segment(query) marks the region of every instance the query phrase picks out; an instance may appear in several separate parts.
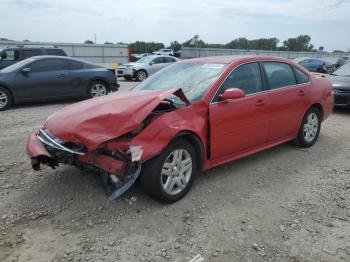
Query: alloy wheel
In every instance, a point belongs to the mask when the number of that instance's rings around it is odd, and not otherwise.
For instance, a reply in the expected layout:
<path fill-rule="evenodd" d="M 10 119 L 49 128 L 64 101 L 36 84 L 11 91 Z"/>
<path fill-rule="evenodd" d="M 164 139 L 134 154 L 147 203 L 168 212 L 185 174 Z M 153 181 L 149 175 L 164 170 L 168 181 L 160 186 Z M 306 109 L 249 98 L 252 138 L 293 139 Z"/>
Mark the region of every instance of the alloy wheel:
<path fill-rule="evenodd" d="M 181 193 L 185 189 L 191 178 L 192 174 L 192 158 L 189 152 L 185 149 L 176 149 L 169 154 L 164 163 L 161 172 L 161 184 L 163 189 L 167 194 L 171 195 L 175 195 Z"/>
<path fill-rule="evenodd" d="M 94 84 L 91 88 L 91 97 L 99 97 L 107 95 L 108 92 L 106 87 L 103 84 L 98 83 Z"/>
<path fill-rule="evenodd" d="M 141 81 L 145 80 L 147 77 L 146 72 L 142 70 L 138 72 L 137 75 L 138 80 Z"/>
<path fill-rule="evenodd" d="M 306 142 L 310 143 L 316 138 L 318 130 L 319 125 L 319 121 L 318 117 L 316 113 L 312 112 L 307 117 L 303 127 L 303 132 L 304 138 Z"/>
<path fill-rule="evenodd" d="M 0 90 L 0 109 L 4 108 L 8 103 L 8 99 L 9 99 L 6 93 Z"/>

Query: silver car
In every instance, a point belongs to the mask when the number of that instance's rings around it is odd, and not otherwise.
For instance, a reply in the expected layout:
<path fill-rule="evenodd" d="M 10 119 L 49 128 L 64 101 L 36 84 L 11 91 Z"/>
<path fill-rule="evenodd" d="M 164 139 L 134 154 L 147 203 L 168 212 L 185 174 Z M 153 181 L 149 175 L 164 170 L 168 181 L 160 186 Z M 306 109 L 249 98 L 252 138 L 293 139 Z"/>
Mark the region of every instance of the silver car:
<path fill-rule="evenodd" d="M 170 64 L 180 60 L 172 56 L 164 55 L 153 55 L 151 56 L 147 56 L 142 58 L 135 62 L 122 65 L 118 68 L 117 73 L 117 77 L 123 77 L 128 80 L 135 78 L 139 81 L 143 81 L 149 76 L 155 73 Z"/>

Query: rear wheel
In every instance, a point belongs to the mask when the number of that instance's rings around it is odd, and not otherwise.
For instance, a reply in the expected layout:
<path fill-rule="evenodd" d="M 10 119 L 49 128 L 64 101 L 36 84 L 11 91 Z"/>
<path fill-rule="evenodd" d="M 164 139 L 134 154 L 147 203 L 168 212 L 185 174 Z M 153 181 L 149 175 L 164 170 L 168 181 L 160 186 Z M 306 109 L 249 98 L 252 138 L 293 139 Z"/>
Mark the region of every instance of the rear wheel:
<path fill-rule="evenodd" d="M 175 140 L 159 155 L 145 163 L 142 168 L 141 183 L 147 194 L 163 202 L 171 203 L 179 200 L 187 194 L 193 183 L 197 171 L 197 159 L 195 150 L 191 144 L 185 140 L 181 139 Z"/>
<path fill-rule="evenodd" d="M 137 70 L 136 77 L 138 81 L 142 81 L 146 79 L 147 78 L 147 74 L 145 70 L 139 70 L 138 72 Z"/>
<path fill-rule="evenodd" d="M 108 89 L 107 84 L 101 81 L 94 81 L 89 85 L 88 90 L 88 94 L 90 98 L 99 97 L 104 96 L 108 94 Z"/>
<path fill-rule="evenodd" d="M 322 119 L 320 111 L 316 108 L 312 106 L 305 114 L 301 125 L 299 131 L 297 139 L 296 139 L 299 145 L 303 147 L 311 147 L 317 140 L 320 132 L 321 124 Z"/>
<path fill-rule="evenodd" d="M 2 111 L 8 109 L 12 104 L 12 96 L 11 94 L 6 88 L 0 87 L 0 111 Z"/>

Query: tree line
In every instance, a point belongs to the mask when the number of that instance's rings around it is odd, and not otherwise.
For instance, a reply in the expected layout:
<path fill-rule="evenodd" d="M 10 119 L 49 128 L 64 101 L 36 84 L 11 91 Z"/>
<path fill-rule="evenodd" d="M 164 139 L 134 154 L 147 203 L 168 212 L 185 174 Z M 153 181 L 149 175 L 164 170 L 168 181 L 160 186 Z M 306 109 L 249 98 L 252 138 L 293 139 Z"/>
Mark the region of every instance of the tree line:
<path fill-rule="evenodd" d="M 207 43 L 200 39 L 193 43 L 192 38 L 182 43 L 176 41 L 172 41 L 169 46 L 165 46 L 163 43 L 149 42 L 137 41 L 130 44 L 133 53 L 151 53 L 160 49 L 165 48 L 170 48 L 177 52 L 183 47 L 213 48 L 233 49 L 256 50 L 260 50 L 301 51 L 317 51 L 311 43 L 311 37 L 308 35 L 300 35 L 294 38 L 290 38 L 282 42 L 282 45 L 278 46 L 280 42 L 278 38 L 262 38 L 250 40 L 246 38 L 236 38 L 229 42 L 225 44 L 215 43 Z"/>
<path fill-rule="evenodd" d="M 162 43 L 158 42 L 150 42 L 138 41 L 128 44 L 131 48 L 133 53 L 151 53 L 160 49 L 165 48 L 170 48 L 177 52 L 181 50 L 181 47 L 215 48 L 230 49 L 257 50 L 287 51 L 309 51 L 316 52 L 318 51 L 311 42 L 311 37 L 308 35 L 300 35 L 294 38 L 289 38 L 280 44 L 280 40 L 276 38 L 262 38 L 249 40 L 249 39 L 242 37 L 233 39 L 233 40 L 225 44 L 215 43 L 208 43 L 199 38 L 194 42 L 192 38 L 182 43 L 176 41 L 172 41 L 168 47 Z M 83 42 L 86 44 L 96 44 L 91 40 L 87 40 Z M 15 41 L 5 38 L 0 38 L 0 40 L 5 41 Z M 337 53 L 341 53 L 345 51 L 339 50 L 335 50 L 333 52 Z M 111 42 L 106 42 L 103 44 L 114 44 Z M 23 40 L 23 42 L 30 42 L 30 40 Z M 126 44 L 128 43 L 118 43 L 116 44 Z"/>

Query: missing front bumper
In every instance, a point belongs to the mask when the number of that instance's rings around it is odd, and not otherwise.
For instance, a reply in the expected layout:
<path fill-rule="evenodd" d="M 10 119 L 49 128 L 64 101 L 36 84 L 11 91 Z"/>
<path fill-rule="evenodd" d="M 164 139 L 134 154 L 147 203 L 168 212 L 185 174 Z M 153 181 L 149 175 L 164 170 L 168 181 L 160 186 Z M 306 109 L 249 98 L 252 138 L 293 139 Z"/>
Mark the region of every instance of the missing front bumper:
<path fill-rule="evenodd" d="M 97 152 L 88 153 L 83 151 L 66 147 L 64 142 L 55 137 L 51 134 L 40 129 L 39 132 L 35 132 L 30 135 L 27 144 L 27 154 L 31 159 L 33 170 L 40 170 L 40 164 L 44 164 L 54 168 L 61 163 L 75 166 L 80 169 L 89 171 L 97 174 L 101 179 L 104 191 L 110 200 L 114 200 L 127 191 L 135 182 L 139 176 L 141 171 L 141 164 L 142 148 L 139 146 L 130 146 L 128 151 L 122 154 L 121 158 L 117 159 L 111 155 L 104 155 Z"/>

